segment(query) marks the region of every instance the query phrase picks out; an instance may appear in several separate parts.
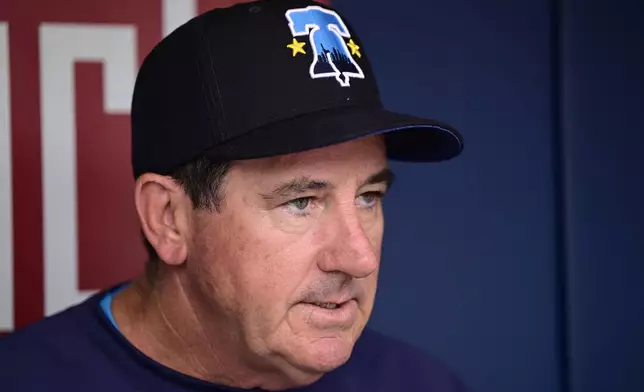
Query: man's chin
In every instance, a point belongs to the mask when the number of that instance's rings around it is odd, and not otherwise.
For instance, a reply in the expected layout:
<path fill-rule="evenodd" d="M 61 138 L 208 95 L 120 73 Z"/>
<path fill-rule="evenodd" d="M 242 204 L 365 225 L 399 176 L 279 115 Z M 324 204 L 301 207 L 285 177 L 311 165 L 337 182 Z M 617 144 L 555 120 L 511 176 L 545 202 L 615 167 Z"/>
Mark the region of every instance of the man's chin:
<path fill-rule="evenodd" d="M 332 371 L 346 363 L 350 357 L 353 350 L 354 341 L 348 337 L 326 337 L 317 339 L 300 348 L 300 352 L 292 353 L 295 366 L 307 373 L 316 374 L 320 375 Z"/>

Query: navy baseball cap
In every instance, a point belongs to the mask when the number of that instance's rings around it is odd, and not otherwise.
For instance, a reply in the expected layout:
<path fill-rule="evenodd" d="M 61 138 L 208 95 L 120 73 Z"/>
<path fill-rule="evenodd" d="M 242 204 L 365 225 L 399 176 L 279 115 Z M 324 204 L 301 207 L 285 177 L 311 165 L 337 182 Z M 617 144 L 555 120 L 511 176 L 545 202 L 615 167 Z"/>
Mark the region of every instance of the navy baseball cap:
<path fill-rule="evenodd" d="M 199 156 L 205 156 L 220 162 L 273 156 L 319 148 L 375 134 L 385 134 L 388 158 L 395 160 L 418 162 L 436 162 L 456 157 L 463 150 L 463 140 L 458 131 L 445 123 L 390 111 L 383 107 L 374 74 L 368 59 L 368 51 L 347 20 L 332 8 L 310 0 L 262 0 L 208 11 L 188 21 L 159 42 L 143 61 L 136 80 L 132 104 L 132 164 L 135 178 L 146 172 L 166 174 Z"/>

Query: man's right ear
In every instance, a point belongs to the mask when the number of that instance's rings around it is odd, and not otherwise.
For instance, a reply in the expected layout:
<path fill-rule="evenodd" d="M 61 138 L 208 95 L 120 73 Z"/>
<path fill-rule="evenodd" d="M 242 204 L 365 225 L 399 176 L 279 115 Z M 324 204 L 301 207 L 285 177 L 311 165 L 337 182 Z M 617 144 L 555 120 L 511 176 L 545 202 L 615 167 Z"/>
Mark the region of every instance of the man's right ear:
<path fill-rule="evenodd" d="M 190 213 L 192 209 L 191 203 L 189 198 L 178 184 L 169 177 L 151 173 L 147 173 L 140 176 L 135 182 L 135 205 L 143 233 L 162 261 L 170 265 L 180 265 L 187 259 L 188 251 L 187 235 L 189 234 Z"/>

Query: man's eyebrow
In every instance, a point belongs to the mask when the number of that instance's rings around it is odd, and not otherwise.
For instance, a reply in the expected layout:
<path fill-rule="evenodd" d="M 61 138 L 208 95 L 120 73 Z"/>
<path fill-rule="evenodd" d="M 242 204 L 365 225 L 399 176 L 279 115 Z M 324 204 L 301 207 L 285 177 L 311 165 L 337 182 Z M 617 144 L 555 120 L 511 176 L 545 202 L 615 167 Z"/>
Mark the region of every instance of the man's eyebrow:
<path fill-rule="evenodd" d="M 298 194 L 310 191 L 314 191 L 331 188 L 331 184 L 327 182 L 313 180 L 308 177 L 300 177 L 278 185 L 271 191 L 265 194 L 260 193 L 261 197 L 268 200 L 280 197 L 285 197 L 294 194 Z"/>
<path fill-rule="evenodd" d="M 385 183 L 388 189 L 391 187 L 395 179 L 395 175 L 389 168 L 385 168 L 380 171 L 368 177 L 366 181 L 359 186 L 361 187 L 372 184 Z"/>
<path fill-rule="evenodd" d="M 330 182 L 313 180 L 309 177 L 300 177 L 284 183 L 277 185 L 274 189 L 267 193 L 260 193 L 259 195 L 266 200 L 269 200 L 281 197 L 287 197 L 291 195 L 304 193 L 307 192 L 334 188 Z M 388 189 L 390 188 L 395 178 L 394 174 L 390 169 L 386 168 L 368 177 L 360 186 L 361 187 L 372 184 L 385 183 Z"/>

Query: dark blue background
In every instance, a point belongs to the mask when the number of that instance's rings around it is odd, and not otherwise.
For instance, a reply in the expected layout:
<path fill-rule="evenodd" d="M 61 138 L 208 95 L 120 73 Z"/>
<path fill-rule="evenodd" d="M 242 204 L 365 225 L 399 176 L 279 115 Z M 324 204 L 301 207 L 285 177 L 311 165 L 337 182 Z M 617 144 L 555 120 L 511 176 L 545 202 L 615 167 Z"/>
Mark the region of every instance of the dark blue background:
<path fill-rule="evenodd" d="M 472 391 L 493 392 L 618 392 L 644 392 L 644 175 L 644 128 L 641 117 L 644 110 L 644 2 L 640 0 L 594 1 L 535 1 L 337 0 L 333 4 L 352 22 L 375 69 L 386 105 L 394 110 L 441 119 L 461 129 L 467 143 L 462 157 L 446 163 L 416 165 L 393 163 L 399 178 L 386 202 L 387 224 L 381 282 L 371 326 L 419 345 L 455 370 Z"/>

